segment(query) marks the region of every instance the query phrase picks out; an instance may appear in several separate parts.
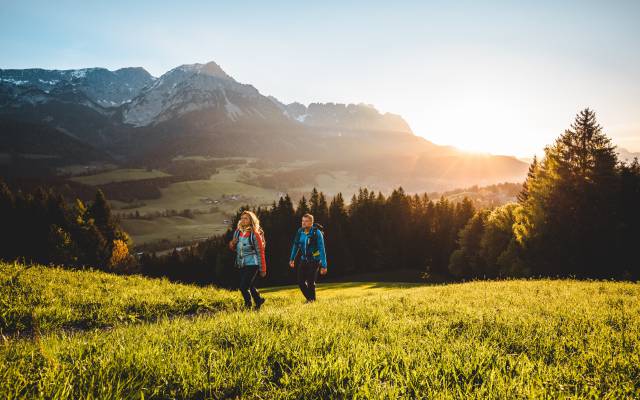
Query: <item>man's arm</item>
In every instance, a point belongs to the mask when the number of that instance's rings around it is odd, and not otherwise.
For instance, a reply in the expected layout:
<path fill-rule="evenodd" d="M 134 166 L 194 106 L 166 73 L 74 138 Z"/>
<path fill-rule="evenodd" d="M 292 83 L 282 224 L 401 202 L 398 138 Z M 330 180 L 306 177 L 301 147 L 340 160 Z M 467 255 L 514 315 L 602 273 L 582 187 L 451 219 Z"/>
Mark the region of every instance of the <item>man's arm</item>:
<path fill-rule="evenodd" d="M 322 269 L 327 269 L 327 261 L 325 247 L 324 239 L 322 231 L 318 230 L 317 233 L 317 243 L 318 249 L 320 253 L 320 257 L 321 265 Z"/>
<path fill-rule="evenodd" d="M 298 241 L 299 232 L 296 232 L 295 236 L 294 236 L 292 248 L 290 256 L 290 262 L 295 261 L 299 248 Z"/>

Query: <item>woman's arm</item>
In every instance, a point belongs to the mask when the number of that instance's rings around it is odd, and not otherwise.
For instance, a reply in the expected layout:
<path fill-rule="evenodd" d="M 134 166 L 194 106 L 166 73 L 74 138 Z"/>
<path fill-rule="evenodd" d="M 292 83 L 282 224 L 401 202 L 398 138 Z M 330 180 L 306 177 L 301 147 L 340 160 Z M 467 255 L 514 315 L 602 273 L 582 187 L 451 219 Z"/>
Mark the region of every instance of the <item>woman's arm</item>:
<path fill-rule="evenodd" d="M 238 231 L 236 230 L 234 233 L 232 240 L 230 241 L 228 245 L 230 250 L 232 251 L 236 251 L 236 246 L 238 242 L 238 238 L 237 235 Z"/>
<path fill-rule="evenodd" d="M 257 244 L 259 256 L 259 265 L 262 277 L 266 272 L 266 267 L 265 246 L 262 237 L 258 232 L 254 232 L 254 236 L 256 244 Z"/>

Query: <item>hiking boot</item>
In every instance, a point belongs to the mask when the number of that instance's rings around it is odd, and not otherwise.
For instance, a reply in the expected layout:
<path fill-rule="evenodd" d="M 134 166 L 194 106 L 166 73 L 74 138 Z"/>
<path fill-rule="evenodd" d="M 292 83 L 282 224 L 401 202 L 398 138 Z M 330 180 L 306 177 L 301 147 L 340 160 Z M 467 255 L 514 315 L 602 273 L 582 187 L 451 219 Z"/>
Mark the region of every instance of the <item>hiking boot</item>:
<path fill-rule="evenodd" d="M 264 298 L 259 298 L 256 302 L 255 309 L 258 310 L 259 310 L 264 303 L 265 303 L 266 299 Z"/>

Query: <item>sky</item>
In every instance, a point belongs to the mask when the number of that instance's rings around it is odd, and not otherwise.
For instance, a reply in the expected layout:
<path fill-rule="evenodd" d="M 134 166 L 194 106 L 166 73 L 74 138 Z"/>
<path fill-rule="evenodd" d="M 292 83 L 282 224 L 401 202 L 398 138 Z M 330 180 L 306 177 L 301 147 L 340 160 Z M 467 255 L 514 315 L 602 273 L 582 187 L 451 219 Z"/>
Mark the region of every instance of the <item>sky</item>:
<path fill-rule="evenodd" d="M 578 110 L 588 107 L 594 109 L 606 133 L 620 146 L 640 153 L 640 1 L 538 1 L 526 3 L 521 1 L 324 1 L 313 4 L 297 1 L 245 2 L 190 1 L 14 1 L 0 0 L 0 68 L 28 68 L 67 69 L 99 66 L 111 69 L 141 65 L 156 77 L 181 64 L 214 61 L 238 81 L 254 85 L 262 94 L 274 96 L 284 102 L 370 103 L 382 111 L 402 115 L 416 134 L 436 143 L 456 146 L 464 150 L 527 157 L 538 154 L 569 126 Z"/>

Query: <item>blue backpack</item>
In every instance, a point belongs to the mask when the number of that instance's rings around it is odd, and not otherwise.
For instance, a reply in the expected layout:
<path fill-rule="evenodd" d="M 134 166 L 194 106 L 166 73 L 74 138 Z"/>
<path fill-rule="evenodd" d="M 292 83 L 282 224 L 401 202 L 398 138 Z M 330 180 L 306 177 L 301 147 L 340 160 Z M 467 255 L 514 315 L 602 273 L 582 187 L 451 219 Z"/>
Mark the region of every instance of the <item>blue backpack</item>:
<path fill-rule="evenodd" d="M 320 223 L 314 223 L 311 228 L 310 232 L 311 234 L 308 240 L 306 248 L 308 253 L 312 248 L 316 250 L 312 253 L 306 255 L 308 256 L 310 255 L 314 257 L 320 255 L 318 248 L 317 241 L 317 231 L 319 230 L 323 235 L 326 239 L 324 228 Z"/>

